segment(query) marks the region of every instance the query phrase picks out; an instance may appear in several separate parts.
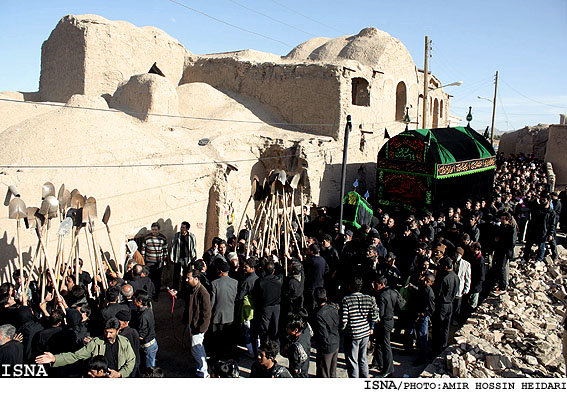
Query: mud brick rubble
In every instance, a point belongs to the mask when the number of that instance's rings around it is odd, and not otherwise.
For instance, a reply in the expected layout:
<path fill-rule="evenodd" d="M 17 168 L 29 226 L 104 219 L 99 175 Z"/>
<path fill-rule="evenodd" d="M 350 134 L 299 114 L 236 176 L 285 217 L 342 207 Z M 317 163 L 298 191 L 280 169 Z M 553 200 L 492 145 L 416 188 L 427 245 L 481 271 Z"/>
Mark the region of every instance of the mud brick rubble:
<path fill-rule="evenodd" d="M 562 332 L 561 321 L 566 307 L 561 299 L 566 295 L 558 291 L 556 285 L 562 285 L 567 279 L 567 261 L 564 257 L 555 265 L 549 257 L 543 262 L 522 263 L 521 259 L 510 263 L 510 282 L 508 293 L 497 297 L 490 294 L 454 336 L 454 342 L 422 372 L 421 377 L 501 378 L 522 377 L 564 377 L 565 366 L 562 355 Z"/>

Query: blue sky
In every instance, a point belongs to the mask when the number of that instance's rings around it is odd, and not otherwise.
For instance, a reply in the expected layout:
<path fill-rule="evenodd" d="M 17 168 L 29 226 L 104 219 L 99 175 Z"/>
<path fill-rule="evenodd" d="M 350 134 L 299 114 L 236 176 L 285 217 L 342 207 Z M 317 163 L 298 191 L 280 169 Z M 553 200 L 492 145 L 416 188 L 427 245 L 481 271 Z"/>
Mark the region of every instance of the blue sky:
<path fill-rule="evenodd" d="M 407 47 L 418 67 L 422 68 L 424 59 L 424 38 L 427 34 L 433 42 L 429 69 L 445 84 L 458 80 L 464 80 L 463 86 L 445 88 L 454 97 L 451 101 L 451 113 L 464 119 L 469 106 L 473 107 L 473 127 L 480 131 L 490 124 L 492 102 L 476 98 L 482 96 L 492 100 L 494 89 L 493 80 L 496 69 L 500 75 L 495 128 L 509 130 L 539 123 L 559 123 L 559 113 L 567 113 L 567 0 L 496 0 L 454 1 L 375 0 L 371 1 L 299 0 L 117 0 L 22 0 L 3 2 L 0 21 L 0 91 L 37 91 L 39 78 L 41 46 L 61 17 L 67 14 L 98 14 L 112 20 L 126 20 L 138 26 L 152 25 L 160 28 L 179 41 L 190 51 L 197 54 L 252 49 L 285 55 L 297 44 L 317 36 L 333 37 L 357 33 L 365 27 L 374 26 L 401 40 Z M 227 25 L 175 3 L 180 3 L 237 27 Z"/>

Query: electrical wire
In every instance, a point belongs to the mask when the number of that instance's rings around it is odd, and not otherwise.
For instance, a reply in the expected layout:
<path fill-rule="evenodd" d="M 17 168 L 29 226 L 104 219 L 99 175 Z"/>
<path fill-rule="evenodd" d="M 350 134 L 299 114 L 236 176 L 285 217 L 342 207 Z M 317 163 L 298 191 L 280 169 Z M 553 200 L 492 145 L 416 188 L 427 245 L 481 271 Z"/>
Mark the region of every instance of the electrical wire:
<path fill-rule="evenodd" d="M 293 45 L 280 40 L 268 36 L 261 33 L 255 32 L 239 26 L 233 24 L 220 19 L 198 10 L 194 8 L 190 7 L 183 3 L 175 0 L 166 0 L 172 3 L 176 4 L 189 10 L 198 13 L 211 19 L 229 26 L 248 33 L 279 43 L 284 45 L 288 47 L 293 47 Z"/>
<path fill-rule="evenodd" d="M 23 101 L 15 99 L 0 98 L 0 101 L 16 103 L 21 103 L 35 105 L 49 106 L 53 107 L 74 109 L 116 113 L 126 113 L 130 115 L 156 116 L 158 117 L 182 119 L 209 121 L 222 122 L 266 125 L 279 127 L 277 126 L 291 127 L 296 126 L 300 127 L 305 126 L 337 127 L 346 124 L 344 123 L 332 123 L 328 124 L 314 123 L 298 123 L 276 122 L 267 122 L 259 121 L 216 118 L 199 117 L 167 114 L 150 113 L 130 111 L 126 112 L 112 108 L 100 108 L 90 107 L 74 106 L 61 103 L 34 102 L 32 101 Z"/>
<path fill-rule="evenodd" d="M 251 12 L 255 13 L 273 21 L 274 21 L 283 25 L 291 28 L 295 30 L 306 34 L 313 37 L 316 37 L 316 35 L 296 27 L 283 21 L 279 20 L 268 15 L 246 6 L 234 0 L 228 0 L 232 3 Z"/>
<path fill-rule="evenodd" d="M 550 104 L 539 101 L 529 97 L 520 92 L 509 84 L 504 80 L 500 77 L 500 81 L 502 82 L 511 89 L 518 94 L 523 97 L 533 102 L 543 105 L 556 108 L 560 108 L 566 110 L 567 110 L 567 106 L 565 106 Z"/>
<path fill-rule="evenodd" d="M 320 25 L 339 33 L 339 34 L 343 35 L 347 35 L 347 33 L 342 32 L 333 27 L 323 23 L 310 17 L 295 10 L 289 7 L 274 0 L 270 0 L 277 5 L 305 18 Z"/>

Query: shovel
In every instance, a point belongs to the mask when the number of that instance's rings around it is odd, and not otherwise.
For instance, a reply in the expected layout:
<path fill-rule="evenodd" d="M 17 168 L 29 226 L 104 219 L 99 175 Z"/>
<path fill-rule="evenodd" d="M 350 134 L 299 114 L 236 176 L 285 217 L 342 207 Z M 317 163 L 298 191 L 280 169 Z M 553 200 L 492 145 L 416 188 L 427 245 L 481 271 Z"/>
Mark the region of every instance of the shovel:
<path fill-rule="evenodd" d="M 257 232 L 257 228 L 259 225 L 261 217 L 266 200 L 265 198 L 266 196 L 267 179 L 265 177 L 262 185 L 259 184 L 259 180 L 253 197 L 255 201 L 261 201 L 260 205 L 257 207 L 252 225 L 250 229 L 248 238 L 247 242 L 246 255 L 246 260 L 249 256 L 249 253 L 252 236 L 254 233 L 254 238 L 258 239 Z"/>
<path fill-rule="evenodd" d="M 41 235 L 39 229 L 42 225 L 38 215 L 39 208 L 35 207 L 27 207 L 26 212 L 26 217 L 23 219 L 27 229 L 35 229 L 38 237 L 38 239 Z M 25 290 L 26 294 L 32 279 L 33 270 L 38 259 L 39 252 L 41 249 L 39 241 L 38 242 L 34 256 L 31 262 L 31 267 L 29 271 L 28 279 L 26 285 Z"/>
<path fill-rule="evenodd" d="M 73 226 L 73 222 L 72 218 L 68 217 L 61 221 L 61 222 L 57 232 L 58 240 L 58 249 L 56 257 L 55 266 L 55 271 L 57 274 L 56 282 L 54 283 L 56 288 L 58 284 L 60 279 L 60 266 L 63 254 L 63 250 L 62 246 L 64 242 L 64 238 L 69 234 Z"/>
<path fill-rule="evenodd" d="M 240 231 L 243 220 L 250 202 L 254 197 L 259 184 L 259 178 L 255 175 L 254 175 L 251 188 L 251 193 L 249 198 L 245 206 L 241 219 L 237 228 L 237 232 Z M 248 230 L 251 231 L 251 229 Z"/>
<path fill-rule="evenodd" d="M 22 279 L 22 286 L 25 282 L 24 278 L 25 278 L 23 267 L 23 261 L 21 253 L 20 242 L 20 219 L 27 217 L 27 210 L 26 206 L 24 202 L 21 198 L 17 197 L 10 201 L 8 208 L 9 208 L 9 219 L 15 219 L 17 222 L 17 240 L 18 258 L 20 271 L 20 275 Z M 26 293 L 23 293 L 23 299 L 25 303 L 26 297 Z"/>
<path fill-rule="evenodd" d="M 94 197 L 89 197 L 86 201 L 83 211 L 84 214 L 87 218 L 89 226 L 89 231 L 91 234 L 94 256 L 95 254 L 95 261 L 100 271 L 104 290 L 108 289 L 108 285 L 106 282 L 106 277 L 103 271 L 102 267 L 102 263 L 98 256 L 98 250 L 101 249 L 98 243 L 94 229 L 95 225 L 95 219 L 97 218 L 97 214 L 96 201 Z M 110 264 L 108 264 L 110 271 L 114 272 Z M 77 270 L 77 276 L 78 274 L 78 268 Z"/>
<path fill-rule="evenodd" d="M 111 214 L 111 211 L 110 206 L 107 205 L 105 211 L 103 215 L 102 221 L 106 227 L 107 233 L 111 247 L 111 248 L 117 267 L 122 275 L 124 274 L 124 265 L 123 263 L 119 264 L 112 241 L 111 237 L 110 236 L 110 231 L 108 226 L 108 222 Z"/>
<path fill-rule="evenodd" d="M 45 263 L 48 263 L 47 249 L 45 245 L 48 241 L 49 232 L 50 224 L 50 219 L 57 217 L 59 209 L 59 203 L 57 199 L 54 195 L 54 186 L 53 188 L 53 195 L 46 195 L 43 200 L 38 213 L 42 215 L 45 219 L 43 225 L 45 229 L 45 242 L 42 242 L 42 238 L 40 234 L 40 243 L 45 256 Z M 45 267 L 42 271 L 43 275 L 42 282 L 42 300 L 44 299 L 45 293 L 45 274 L 46 272 Z M 42 186 L 42 196 L 46 190 L 51 192 L 49 185 L 53 186 L 50 182 L 48 182 Z M 55 281 L 56 277 L 52 275 L 52 280 Z"/>

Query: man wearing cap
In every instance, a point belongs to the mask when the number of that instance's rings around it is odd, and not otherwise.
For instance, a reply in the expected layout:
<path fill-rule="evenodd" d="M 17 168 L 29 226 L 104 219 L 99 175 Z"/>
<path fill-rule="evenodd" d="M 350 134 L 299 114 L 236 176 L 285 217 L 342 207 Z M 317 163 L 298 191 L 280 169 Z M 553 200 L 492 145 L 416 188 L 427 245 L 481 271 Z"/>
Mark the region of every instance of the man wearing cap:
<path fill-rule="evenodd" d="M 196 238 L 194 234 L 189 231 L 190 225 L 187 221 L 183 221 L 180 226 L 180 231 L 175 234 L 172 241 L 171 260 L 174 264 L 174 268 L 172 288 L 179 291 L 180 278 L 184 278 L 189 267 L 197 258 L 196 245 Z"/>
<path fill-rule="evenodd" d="M 131 310 L 124 310 L 117 312 L 116 317 L 120 323 L 119 334 L 127 338 L 131 345 L 135 355 L 135 365 L 133 370 L 129 377 L 136 377 L 138 373 L 138 369 L 140 364 L 140 337 L 138 331 L 132 327 L 128 326 L 131 319 Z"/>
<path fill-rule="evenodd" d="M 229 276 L 229 263 L 223 260 L 219 260 L 217 264 L 217 269 L 219 277 L 211 282 L 212 289 L 211 296 L 211 307 L 212 311 L 211 326 L 212 331 L 209 331 L 212 341 L 211 356 L 221 360 L 226 356 L 230 356 L 233 350 L 234 342 L 234 336 L 231 331 L 234 318 L 235 303 L 238 287 L 238 281 Z"/>

